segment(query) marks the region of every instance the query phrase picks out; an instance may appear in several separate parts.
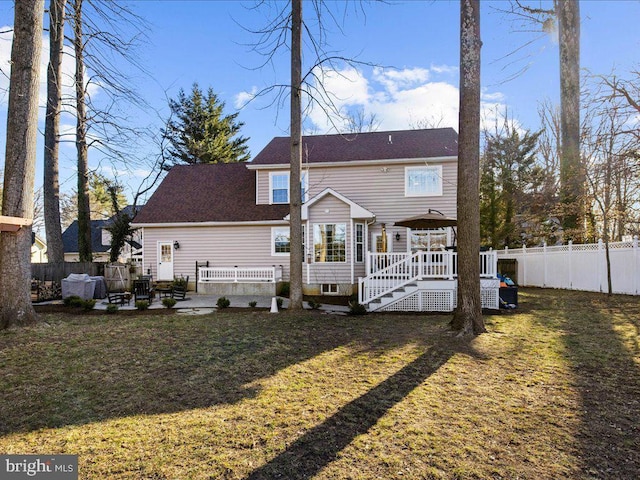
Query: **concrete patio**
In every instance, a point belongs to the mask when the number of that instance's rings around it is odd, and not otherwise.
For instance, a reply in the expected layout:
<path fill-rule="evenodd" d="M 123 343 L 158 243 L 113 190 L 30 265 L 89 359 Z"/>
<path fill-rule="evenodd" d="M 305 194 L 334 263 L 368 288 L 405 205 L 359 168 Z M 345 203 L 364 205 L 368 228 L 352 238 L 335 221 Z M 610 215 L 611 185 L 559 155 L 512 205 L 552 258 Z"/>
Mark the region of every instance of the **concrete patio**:
<path fill-rule="evenodd" d="M 217 310 L 217 302 L 220 295 L 209 295 L 189 292 L 185 300 L 178 301 L 173 309 L 178 311 L 178 313 L 210 313 Z M 249 302 L 256 301 L 256 308 L 271 308 L 273 297 L 267 296 L 244 296 L 238 295 L 225 297 L 230 300 L 230 307 L 237 307 L 250 309 Z M 350 309 L 346 306 L 327 304 L 322 304 L 319 310 L 331 313 L 347 313 Z M 96 299 L 95 310 L 105 310 L 109 304 L 107 298 L 102 299 Z M 148 308 L 151 309 L 161 309 L 166 308 L 162 303 L 162 299 L 156 297 Z M 119 310 L 136 310 L 134 298 L 132 298 L 129 304 L 118 305 Z M 61 304 L 63 300 L 56 300 L 54 301 L 38 303 L 38 305 L 53 304 Z M 287 308 L 289 303 L 288 298 L 278 297 L 282 298 L 283 308 Z M 304 309 L 310 309 L 308 303 L 304 302 Z"/>

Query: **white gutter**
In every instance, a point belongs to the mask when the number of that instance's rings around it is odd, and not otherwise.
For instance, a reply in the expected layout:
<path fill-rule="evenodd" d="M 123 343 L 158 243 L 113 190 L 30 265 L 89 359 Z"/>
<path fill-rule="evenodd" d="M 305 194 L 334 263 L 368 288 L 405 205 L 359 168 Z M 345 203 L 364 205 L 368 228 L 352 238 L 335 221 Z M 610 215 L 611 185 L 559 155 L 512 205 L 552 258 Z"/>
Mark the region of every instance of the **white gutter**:
<path fill-rule="evenodd" d="M 435 163 L 452 162 L 458 160 L 458 156 L 442 156 L 440 157 L 427 157 L 417 158 L 395 159 L 358 160 L 354 161 L 330 162 L 309 162 L 305 163 L 306 168 L 325 167 L 347 166 L 378 165 L 402 164 L 411 163 Z M 245 166 L 251 170 L 263 170 L 290 169 L 289 163 L 281 164 L 266 164 L 252 165 L 250 161 Z"/>
<path fill-rule="evenodd" d="M 192 227 L 215 226 L 244 226 L 267 225 L 288 225 L 289 221 L 283 219 L 281 220 L 248 221 L 226 222 L 188 222 L 148 223 L 132 223 L 130 227 L 134 228 L 178 227 Z"/>

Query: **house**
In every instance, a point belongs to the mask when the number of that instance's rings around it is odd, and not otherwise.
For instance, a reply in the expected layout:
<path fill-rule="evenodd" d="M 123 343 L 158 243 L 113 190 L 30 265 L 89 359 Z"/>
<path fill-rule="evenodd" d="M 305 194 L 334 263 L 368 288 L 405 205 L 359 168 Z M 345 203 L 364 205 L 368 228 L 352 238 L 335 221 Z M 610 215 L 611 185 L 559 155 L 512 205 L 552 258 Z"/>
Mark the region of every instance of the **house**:
<path fill-rule="evenodd" d="M 116 216 L 113 216 L 105 220 L 91 220 L 91 245 L 94 262 L 109 262 L 110 258 L 111 240 L 111 234 L 108 229 Z M 78 221 L 74 220 L 71 224 L 62 234 L 64 260 L 68 262 L 79 262 L 78 234 Z M 136 231 L 132 237 L 126 243 L 120 254 L 119 261 L 124 263 L 139 256 L 142 248 L 141 241 L 141 232 Z M 133 219 L 134 213 L 133 206 L 129 205 L 121 210 L 121 213 L 126 213 Z M 141 207 L 139 206 L 135 211 L 139 211 Z"/>
<path fill-rule="evenodd" d="M 302 191 L 303 195 L 302 219 L 304 244 L 303 291 L 309 295 L 350 295 L 359 291 L 361 300 L 372 309 L 384 309 L 400 302 L 413 287 L 414 275 L 406 276 L 420 264 L 430 268 L 435 260 L 440 264 L 440 274 L 428 280 L 443 280 L 436 288 L 445 288 L 452 308 L 455 301 L 455 253 L 444 249 L 454 243 L 454 229 L 416 230 L 393 226 L 395 222 L 433 209 L 451 217 L 456 214 L 457 134 L 452 128 L 303 137 Z M 179 275 L 188 276 L 197 282 L 198 291 L 223 294 L 275 294 L 274 285 L 289 278 L 289 137 L 275 137 L 250 163 L 174 166 L 132 223 L 143 231 L 143 262 L 145 271 L 159 280 L 169 280 Z M 382 272 L 394 279 L 391 283 L 381 280 Z M 437 256 L 419 257 L 426 252 L 437 252 Z M 389 289 L 399 292 L 389 301 Z M 424 289 L 418 284 L 414 293 Z M 196 268 L 207 261 L 208 267 Z"/>
<path fill-rule="evenodd" d="M 39 236 L 36 232 L 32 232 L 31 258 L 31 263 L 48 263 L 47 250 L 47 245 L 44 239 Z"/>
<path fill-rule="evenodd" d="M 91 245 L 94 262 L 109 262 L 109 244 L 103 244 L 102 237 L 102 230 L 108 220 L 91 220 Z M 79 232 L 78 220 L 74 220 L 62 234 L 62 238 L 64 257 L 64 262 L 79 262 L 78 232 Z"/>

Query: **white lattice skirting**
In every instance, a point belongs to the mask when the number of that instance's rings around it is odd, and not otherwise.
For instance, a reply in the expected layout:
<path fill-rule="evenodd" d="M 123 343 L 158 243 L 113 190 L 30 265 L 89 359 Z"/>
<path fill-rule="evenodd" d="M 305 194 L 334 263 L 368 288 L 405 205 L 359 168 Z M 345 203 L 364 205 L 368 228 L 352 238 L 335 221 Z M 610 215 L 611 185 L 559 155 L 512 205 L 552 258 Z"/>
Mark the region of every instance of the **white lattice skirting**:
<path fill-rule="evenodd" d="M 444 289 L 442 290 L 420 290 L 386 306 L 380 309 L 382 311 L 451 312 L 457 307 L 457 289 Z M 499 309 L 499 281 L 491 279 L 483 279 L 481 283 L 481 288 L 480 292 L 482 308 L 489 309 Z"/>

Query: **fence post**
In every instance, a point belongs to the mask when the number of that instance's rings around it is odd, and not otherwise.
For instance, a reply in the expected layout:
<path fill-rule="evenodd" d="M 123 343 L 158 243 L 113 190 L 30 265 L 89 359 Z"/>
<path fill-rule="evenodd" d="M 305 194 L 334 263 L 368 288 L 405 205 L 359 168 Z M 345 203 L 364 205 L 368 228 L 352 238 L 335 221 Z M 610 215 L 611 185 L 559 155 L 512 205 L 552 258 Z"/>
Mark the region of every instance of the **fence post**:
<path fill-rule="evenodd" d="M 638 295 L 638 281 L 640 274 L 640 267 L 638 264 L 638 236 L 634 235 L 632 244 L 633 250 L 633 263 L 634 267 L 633 272 L 633 288 L 634 294 Z"/>
<path fill-rule="evenodd" d="M 523 276 L 522 274 L 523 281 L 522 285 L 527 287 L 527 256 L 526 245 L 523 241 L 522 249 L 523 255 L 523 259 L 522 263 L 523 267 L 522 266 Z"/>
<path fill-rule="evenodd" d="M 602 289 L 601 266 L 603 247 L 602 249 L 603 245 L 602 239 L 598 239 L 597 260 L 597 276 L 596 276 L 598 283 L 598 291 L 600 292 L 604 291 Z"/>
<path fill-rule="evenodd" d="M 572 252 L 572 247 L 573 243 L 571 239 L 568 242 L 568 260 L 569 266 L 568 270 L 569 274 L 569 283 L 570 289 L 573 289 L 572 278 L 573 278 L 573 274 L 572 269 L 573 271 Z"/>
<path fill-rule="evenodd" d="M 543 287 L 545 287 L 546 289 L 547 283 L 547 245 L 546 240 L 543 244 Z"/>

